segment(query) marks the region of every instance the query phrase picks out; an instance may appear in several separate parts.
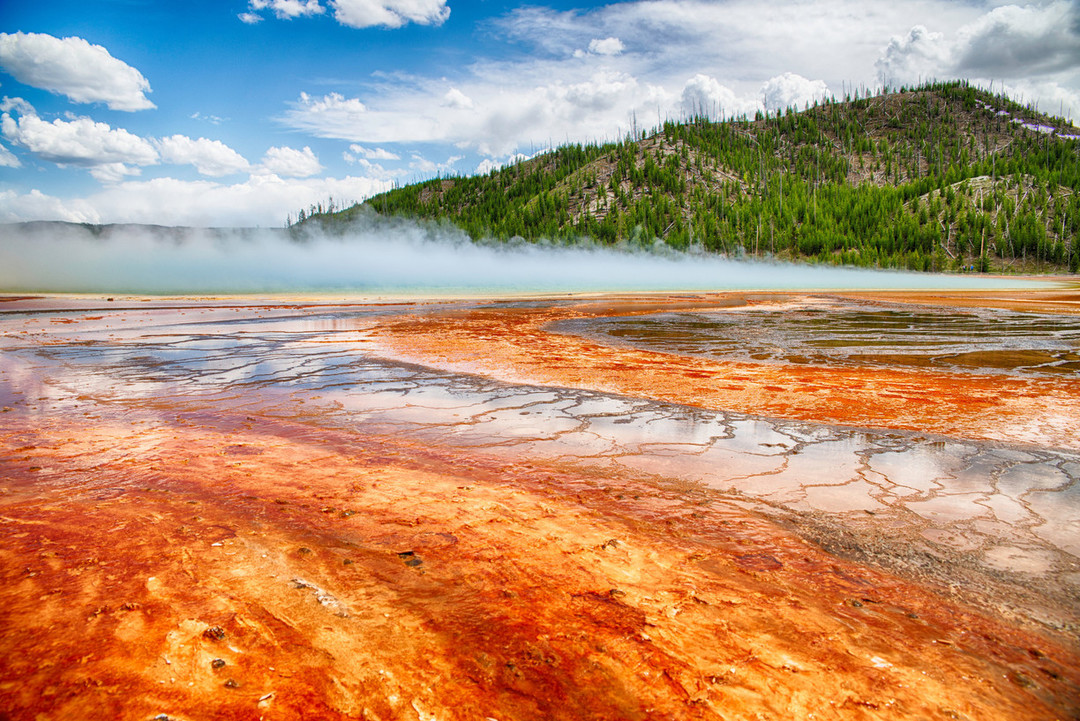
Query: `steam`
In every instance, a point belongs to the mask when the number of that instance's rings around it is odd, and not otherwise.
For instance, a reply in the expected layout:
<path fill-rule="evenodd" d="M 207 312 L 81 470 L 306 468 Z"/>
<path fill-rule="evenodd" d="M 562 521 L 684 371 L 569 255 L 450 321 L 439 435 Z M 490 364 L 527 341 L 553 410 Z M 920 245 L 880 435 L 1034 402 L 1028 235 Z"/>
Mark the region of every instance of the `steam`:
<path fill-rule="evenodd" d="M 310 233 L 295 237 L 284 230 L 175 229 L 146 226 L 107 226 L 103 228 L 53 223 L 0 226 L 0 292 L 35 292 L 185 294 L 325 293 L 330 294 L 505 294 L 622 291 L 685 291 L 759 289 L 823 289 L 974 288 L 1031 286 L 1031 282 L 967 276 L 947 276 L 731 260 L 714 256 L 677 253 L 660 244 L 652 249 L 610 249 L 590 245 L 476 244 L 455 228 L 384 220 L 368 217 L 342 234 Z"/>

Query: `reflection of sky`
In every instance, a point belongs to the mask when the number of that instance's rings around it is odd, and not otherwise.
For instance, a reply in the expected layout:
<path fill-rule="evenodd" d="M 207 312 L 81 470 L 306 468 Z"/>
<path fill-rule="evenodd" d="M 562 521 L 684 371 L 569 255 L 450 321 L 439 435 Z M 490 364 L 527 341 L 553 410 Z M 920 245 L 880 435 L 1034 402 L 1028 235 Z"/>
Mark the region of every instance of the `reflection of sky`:
<path fill-rule="evenodd" d="M 1080 374 L 1080 317 L 1065 315 L 1036 314 L 987 309 L 946 309 L 876 303 L 816 302 L 801 308 L 795 305 L 742 307 L 722 311 L 665 313 L 646 316 L 569 319 L 552 325 L 555 331 L 602 338 L 603 342 L 671 353 L 712 357 L 826 364 L 846 362 L 946 367 L 950 369 L 1047 374 Z"/>

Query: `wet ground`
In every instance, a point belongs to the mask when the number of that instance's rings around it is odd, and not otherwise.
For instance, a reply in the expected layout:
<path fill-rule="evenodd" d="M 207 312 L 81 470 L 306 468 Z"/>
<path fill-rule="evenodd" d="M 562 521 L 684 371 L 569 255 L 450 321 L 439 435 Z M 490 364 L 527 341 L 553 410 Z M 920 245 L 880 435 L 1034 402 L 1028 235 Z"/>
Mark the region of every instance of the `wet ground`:
<path fill-rule="evenodd" d="M 0 705 L 10 717 L 207 718 L 1074 718 L 1080 711 L 1080 458 L 1075 361 L 1075 297 L 1027 292 L 1023 297 L 939 298 L 779 295 L 401 303 L 261 303 L 197 300 L 21 299 L 0 304 L 0 627 Z M 998 346 L 979 326 L 1003 328 Z M 856 329 L 885 341 L 872 350 Z"/>
<path fill-rule="evenodd" d="M 971 308 L 963 309 L 835 299 L 817 299 L 784 307 L 776 303 L 715 312 L 659 313 L 641 317 L 582 318 L 556 324 L 552 330 L 583 335 L 609 343 L 667 353 L 697 355 L 713 358 L 824 365 L 904 366 L 987 373 L 1076 376 L 1080 371 L 1080 318 L 1074 315 Z"/>

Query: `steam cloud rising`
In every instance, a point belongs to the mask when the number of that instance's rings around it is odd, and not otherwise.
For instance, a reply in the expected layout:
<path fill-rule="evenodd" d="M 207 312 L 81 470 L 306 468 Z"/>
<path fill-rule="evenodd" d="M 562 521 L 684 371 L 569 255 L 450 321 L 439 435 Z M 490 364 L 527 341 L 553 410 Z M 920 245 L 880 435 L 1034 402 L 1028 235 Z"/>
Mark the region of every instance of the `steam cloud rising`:
<path fill-rule="evenodd" d="M 544 293 L 607 291 L 659 291 L 748 289 L 961 288 L 1000 287 L 1005 281 L 969 276 L 943 276 L 731 260 L 718 257 L 678 253 L 662 248 L 653 251 L 575 246 L 474 244 L 458 230 L 438 226 L 368 219 L 343 234 L 310 234 L 295 239 L 283 230 L 218 230 L 115 226 L 96 231 L 87 227 L 52 223 L 0 226 L 0 292 L 53 292 L 171 294 L 327 293 L 331 294 Z"/>

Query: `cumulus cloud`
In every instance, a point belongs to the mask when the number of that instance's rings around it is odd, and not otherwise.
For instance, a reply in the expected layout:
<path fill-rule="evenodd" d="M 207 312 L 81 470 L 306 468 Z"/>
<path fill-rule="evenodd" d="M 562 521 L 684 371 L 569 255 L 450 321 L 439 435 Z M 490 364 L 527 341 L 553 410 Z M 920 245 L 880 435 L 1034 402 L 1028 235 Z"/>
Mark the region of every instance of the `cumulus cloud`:
<path fill-rule="evenodd" d="M 58 163 L 90 167 L 119 163 L 139 166 L 156 164 L 159 158 L 158 153 L 150 142 L 123 129 L 113 129 L 108 125 L 83 117 L 67 120 L 56 119 L 50 122 L 41 119 L 24 104 L 16 110 L 12 100 L 4 106 L 14 112 L 22 111 L 16 118 L 6 110 L 0 117 L 0 130 L 9 141 L 34 153 L 43 159 Z"/>
<path fill-rule="evenodd" d="M 769 79 L 763 84 L 761 90 L 764 108 L 770 112 L 782 111 L 789 107 L 800 109 L 805 105 L 829 97 L 829 89 L 823 80 L 811 80 L 790 72 Z"/>
<path fill-rule="evenodd" d="M 446 0 L 329 0 L 328 6 L 332 8 L 334 17 L 340 24 L 355 28 L 377 27 L 398 28 L 410 23 L 439 26 L 449 18 L 450 11 Z M 269 9 L 279 20 L 320 15 L 326 12 L 326 8 L 317 0 L 249 0 L 248 11 L 238 14 L 239 19 L 246 24 L 256 24 L 264 18 L 258 13 Z"/>
<path fill-rule="evenodd" d="M 881 82 L 887 86 L 894 86 L 917 83 L 939 72 L 948 73 L 952 64 L 951 50 L 943 34 L 931 32 L 924 26 L 916 25 L 904 36 L 893 36 L 882 55 L 875 63 Z"/>
<path fill-rule="evenodd" d="M 318 159 L 310 147 L 305 146 L 301 151 L 288 147 L 272 147 L 266 151 L 262 164 L 262 169 L 267 172 L 281 176 L 294 177 L 308 177 L 319 173 L 323 168 Z"/>
<path fill-rule="evenodd" d="M 604 39 L 595 39 L 591 40 L 588 46 L 589 52 L 597 55 L 614 56 L 622 53 L 625 47 L 621 40 L 615 37 L 609 37 Z"/>
<path fill-rule="evenodd" d="M 687 80 L 683 87 L 680 97 L 679 106 L 684 116 L 704 116 L 717 119 L 735 117 L 746 115 L 751 116 L 761 107 L 755 98 L 740 97 L 730 88 L 720 83 L 717 79 L 700 73 Z"/>
<path fill-rule="evenodd" d="M 336 20 L 344 25 L 357 28 L 380 26 L 397 28 L 411 22 L 422 25 L 440 25 L 448 19 L 450 12 L 446 0 L 331 0 Z"/>
<path fill-rule="evenodd" d="M 184 135 L 175 135 L 158 140 L 157 145 L 162 161 L 168 163 L 193 165 L 200 174 L 212 177 L 218 177 L 250 170 L 250 166 L 247 160 L 234 150 L 220 141 L 201 138 L 194 140 Z"/>
<path fill-rule="evenodd" d="M 93 45 L 79 37 L 58 38 L 47 34 L 17 32 L 12 34 L 0 33 L 0 66 L 21 83 L 64 95 L 76 103 L 104 103 L 112 110 L 137 111 L 156 107 L 144 94 L 151 91 L 149 82 L 138 70 L 115 58 L 101 45 Z"/>
<path fill-rule="evenodd" d="M 912 84 L 927 78 L 1020 79 L 1038 81 L 1063 72 L 1075 72 L 1080 65 L 1080 8 L 1072 2 L 1054 2 L 1044 6 L 1004 5 L 993 9 L 959 28 L 953 33 L 932 32 L 922 25 L 915 26 L 905 36 L 893 37 L 875 63 L 881 81 L 891 84 Z"/>
<path fill-rule="evenodd" d="M 213 181 L 186 181 L 170 178 L 160 178 L 143 181 L 130 180 L 105 187 L 99 192 L 81 198 L 61 199 L 33 190 L 23 194 L 12 191 L 0 191 L 0 221 L 55 220 L 92 223 L 145 223 L 196 226 L 282 226 L 287 215 L 331 197 L 347 203 L 359 201 L 393 187 L 391 181 L 360 177 L 289 179 L 270 174 L 251 176 L 243 183 L 225 184 Z"/>

